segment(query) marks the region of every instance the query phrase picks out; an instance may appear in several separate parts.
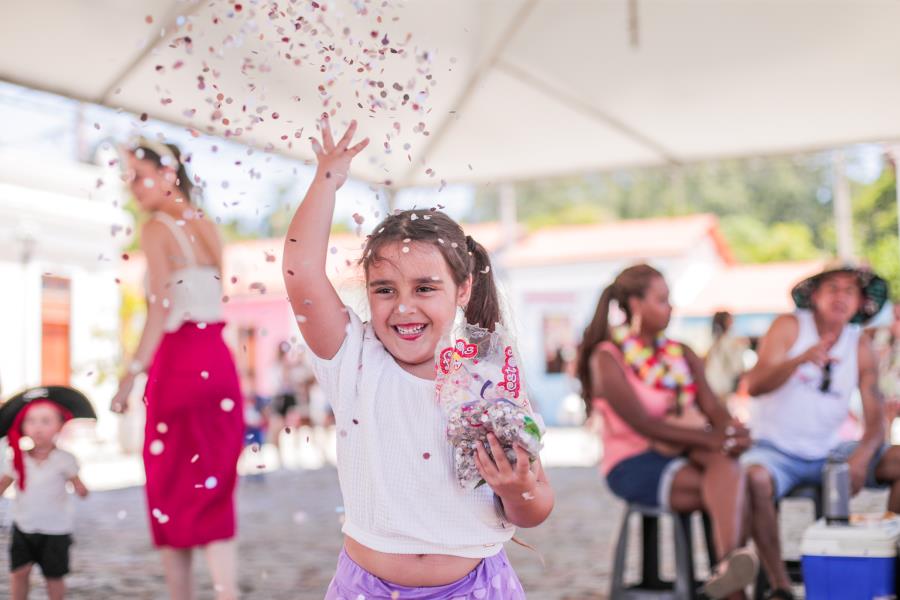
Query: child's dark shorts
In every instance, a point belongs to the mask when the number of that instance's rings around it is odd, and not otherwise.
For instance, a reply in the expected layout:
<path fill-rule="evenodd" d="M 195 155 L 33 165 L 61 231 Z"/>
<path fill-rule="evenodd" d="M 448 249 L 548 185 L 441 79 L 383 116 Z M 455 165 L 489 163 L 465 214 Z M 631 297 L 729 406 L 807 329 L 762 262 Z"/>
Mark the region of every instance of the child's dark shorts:
<path fill-rule="evenodd" d="M 45 578 L 52 579 L 61 578 L 69 573 L 69 549 L 72 543 L 72 536 L 68 534 L 55 535 L 36 533 L 25 533 L 18 529 L 14 523 L 10 553 L 10 570 L 14 571 L 33 562 L 39 565 Z"/>

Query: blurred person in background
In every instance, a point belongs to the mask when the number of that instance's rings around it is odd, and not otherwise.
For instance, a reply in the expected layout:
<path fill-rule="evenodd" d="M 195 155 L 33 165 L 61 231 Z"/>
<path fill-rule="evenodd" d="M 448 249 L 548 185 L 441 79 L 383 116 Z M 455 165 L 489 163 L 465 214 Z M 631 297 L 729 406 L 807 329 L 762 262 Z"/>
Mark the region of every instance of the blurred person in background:
<path fill-rule="evenodd" d="M 169 596 L 174 600 L 188 600 L 193 597 L 192 555 L 195 548 L 204 550 L 218 600 L 237 599 L 237 568 L 235 491 L 244 430 L 241 387 L 233 357 L 223 339 L 222 242 L 216 227 L 194 202 L 194 190 L 185 166 L 189 161 L 176 146 L 143 137 L 123 152 L 127 169 L 124 175 L 140 210 L 148 216 L 141 229 L 140 241 L 147 263 L 146 284 L 147 316 L 137 349 L 126 365 L 110 409 L 124 414 L 138 374 L 147 371 L 147 381 L 143 396 L 146 406 L 143 459 L 146 475 L 146 496 L 153 543 L 160 550 Z"/>
<path fill-rule="evenodd" d="M 778 317 L 760 342 L 757 364 L 745 375 L 750 394 L 754 396 L 754 413 L 751 427 L 756 443 L 741 459 L 747 469 L 753 515 L 754 537 L 773 589 L 769 598 L 793 599 L 790 580 L 782 559 L 775 500 L 783 497 L 798 485 L 821 485 L 823 468 L 829 459 L 846 461 L 850 469 L 851 492 L 854 496 L 864 487 L 889 487 L 888 510 L 900 513 L 900 448 L 884 445 L 884 415 L 878 377 L 878 364 L 870 339 L 863 334 L 860 326 L 875 317 L 888 297 L 887 282 L 863 266 L 835 265 L 799 283 L 791 293 L 798 310 Z M 840 434 L 851 408 L 851 399 L 858 389 L 862 401 L 863 433 L 859 442 L 842 442 Z"/>
<path fill-rule="evenodd" d="M 244 433 L 244 449 L 243 457 L 245 465 L 249 462 L 249 466 L 244 472 L 249 472 L 249 477 L 254 481 L 263 481 L 265 464 L 261 453 L 265 442 L 267 429 L 270 400 L 257 392 L 254 369 L 248 369 L 242 377 L 242 390 L 244 401 L 243 407 L 245 428 Z"/>
<path fill-rule="evenodd" d="M 894 421 L 900 411 L 900 304 L 894 304 L 892 308 L 892 321 L 889 327 L 883 328 L 876 332 L 874 342 L 879 361 L 880 385 L 885 398 L 885 404 L 884 408 L 886 424 L 886 439 L 891 442 L 891 432 Z"/>
<path fill-rule="evenodd" d="M 745 546 L 748 517 L 745 476 L 736 458 L 752 444 L 747 429 L 735 421 L 706 384 L 703 363 L 689 347 L 664 336 L 672 315 L 668 285 L 660 272 L 646 264 L 627 268 L 603 291 L 594 316 L 584 333 L 578 359 L 578 371 L 587 411 L 600 413 L 603 423 L 600 429 L 604 451 L 601 466 L 611 492 L 627 502 L 667 508 L 682 514 L 704 509 L 711 516 L 719 562 L 702 590 L 710 598 L 745 598 L 743 590 L 757 575 L 756 556 Z M 609 321 L 613 304 L 625 314 L 625 322 L 617 327 Z"/>
<path fill-rule="evenodd" d="M 712 390 L 723 404 L 727 404 L 730 396 L 737 390 L 740 377 L 744 371 L 744 356 L 748 348 L 748 343 L 745 338 L 734 336 L 732 330 L 734 319 L 730 312 L 721 311 L 716 312 L 712 320 L 712 328 L 713 342 L 705 358 L 705 371 L 707 380 Z"/>
<path fill-rule="evenodd" d="M 305 441 L 306 435 L 300 435 L 299 428 L 312 426 L 311 409 L 311 389 L 315 382 L 314 374 L 303 355 L 294 351 L 289 341 L 279 343 L 277 361 L 273 369 L 273 377 L 276 382 L 276 392 L 270 411 L 269 436 L 278 451 L 279 461 L 283 461 L 281 433 L 287 433 L 295 448 L 301 436 Z"/>

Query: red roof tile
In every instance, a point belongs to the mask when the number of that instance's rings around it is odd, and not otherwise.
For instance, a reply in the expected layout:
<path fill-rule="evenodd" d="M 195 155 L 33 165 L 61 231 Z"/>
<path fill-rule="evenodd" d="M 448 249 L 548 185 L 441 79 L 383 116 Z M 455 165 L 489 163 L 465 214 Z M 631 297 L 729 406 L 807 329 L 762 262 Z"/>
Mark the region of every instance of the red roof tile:
<path fill-rule="evenodd" d="M 702 214 L 693 216 L 618 221 L 594 224 L 552 227 L 538 230 L 526 236 L 509 251 L 505 258 L 505 266 L 531 266 L 580 262 L 588 262 L 631 257 L 637 259 L 678 255 L 690 250 L 706 237 L 711 237 L 723 261 L 728 265 L 734 262 L 731 252 L 719 230 L 717 218 L 713 215 Z"/>

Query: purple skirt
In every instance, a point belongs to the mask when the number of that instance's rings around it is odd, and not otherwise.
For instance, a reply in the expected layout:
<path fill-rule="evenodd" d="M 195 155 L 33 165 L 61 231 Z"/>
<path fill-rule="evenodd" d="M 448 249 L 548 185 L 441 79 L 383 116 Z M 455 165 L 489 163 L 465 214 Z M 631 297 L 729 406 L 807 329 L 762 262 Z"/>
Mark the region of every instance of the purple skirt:
<path fill-rule="evenodd" d="M 369 573 L 356 563 L 342 550 L 340 554 L 336 573 L 330 584 L 325 596 L 325 600 L 519 600 L 527 598 L 515 572 L 510 565 L 504 551 L 481 561 L 477 567 L 464 577 L 452 583 L 443 586 L 427 587 L 406 587 L 387 582 Z"/>

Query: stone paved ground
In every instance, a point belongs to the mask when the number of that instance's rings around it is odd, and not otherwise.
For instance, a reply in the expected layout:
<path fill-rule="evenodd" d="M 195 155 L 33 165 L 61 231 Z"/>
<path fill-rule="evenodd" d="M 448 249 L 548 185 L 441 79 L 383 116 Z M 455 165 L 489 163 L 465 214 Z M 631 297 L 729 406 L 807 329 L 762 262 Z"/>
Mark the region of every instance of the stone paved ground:
<path fill-rule="evenodd" d="M 278 471 L 266 474 L 263 482 L 242 478 L 240 492 L 240 581 L 244 599 L 255 600 L 320 599 L 331 577 L 341 542 L 338 508 L 341 501 L 334 468 L 315 470 Z M 550 519 L 538 529 L 520 532 L 520 537 L 537 548 L 547 562 L 544 567 L 534 552 L 512 545 L 507 550 L 532 600 L 590 600 L 607 598 L 612 548 L 621 516 L 622 504 L 610 496 L 594 468 L 550 468 L 549 475 L 558 495 L 557 507 Z M 75 546 L 73 550 L 73 574 L 67 579 L 72 599 L 99 600 L 124 598 L 142 600 L 165 599 L 161 565 L 149 541 L 142 490 L 136 487 L 95 493 L 79 504 Z M 806 506 L 798 503 L 785 509 L 787 536 L 797 540 L 809 516 Z M 883 504 L 883 494 L 864 494 L 853 507 L 858 510 L 878 510 Z M 198 600 L 213 599 L 204 566 L 197 561 Z M 39 588 L 32 598 L 46 599 L 39 576 L 33 575 L 33 583 Z M 0 597 L 8 597 L 8 579 L 0 577 Z M 8 548 L 9 530 L 0 530 L 0 547 Z M 8 555 L 0 551 L 0 569 L 8 569 Z M 671 572 L 671 561 L 667 551 L 668 564 L 664 572 Z M 797 544 L 789 544 L 789 549 L 796 553 Z"/>

